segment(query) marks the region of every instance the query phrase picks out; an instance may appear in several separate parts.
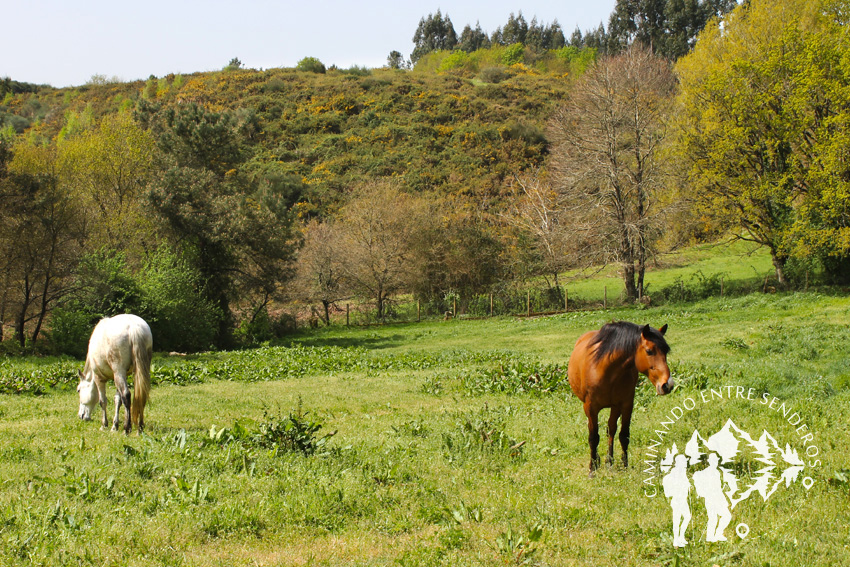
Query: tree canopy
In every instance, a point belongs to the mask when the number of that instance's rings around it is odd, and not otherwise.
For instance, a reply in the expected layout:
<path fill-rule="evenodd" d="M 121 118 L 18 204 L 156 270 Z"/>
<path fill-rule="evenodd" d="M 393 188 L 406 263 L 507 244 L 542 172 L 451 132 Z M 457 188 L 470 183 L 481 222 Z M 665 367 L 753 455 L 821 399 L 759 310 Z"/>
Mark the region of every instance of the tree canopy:
<path fill-rule="evenodd" d="M 805 0 L 753 0 L 737 8 L 720 26 L 716 21 L 700 35 L 695 50 L 679 62 L 676 68 L 681 81 L 679 147 L 689 171 L 693 196 L 705 211 L 740 228 L 741 236 L 764 245 L 770 249 L 779 282 L 785 283 L 788 258 L 820 258 L 835 273 L 850 274 L 845 266 L 850 252 L 850 227 L 846 207 L 848 194 L 847 141 L 848 108 L 847 33 L 843 17 L 849 5 L 842 0 L 809 1 Z"/>

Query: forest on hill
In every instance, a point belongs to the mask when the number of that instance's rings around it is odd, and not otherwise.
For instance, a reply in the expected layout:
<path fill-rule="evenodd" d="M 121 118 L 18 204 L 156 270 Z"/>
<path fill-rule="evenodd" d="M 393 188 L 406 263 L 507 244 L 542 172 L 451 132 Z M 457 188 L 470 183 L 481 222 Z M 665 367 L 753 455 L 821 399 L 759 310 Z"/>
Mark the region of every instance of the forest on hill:
<path fill-rule="evenodd" d="M 847 79 L 840 70 L 848 55 L 842 1 L 765 0 L 746 2 L 662 2 L 618 2 L 607 28 L 565 36 L 557 24 L 527 23 L 521 13 L 490 34 L 467 25 L 460 35 L 440 12 L 422 19 L 414 36 L 415 62 L 392 51 L 384 69 L 336 69 L 307 56 L 294 68 L 247 70 L 236 57 L 220 71 L 119 82 L 96 76 L 85 86 L 64 89 L 0 80 L 0 188 L 3 276 L 0 319 L 20 349 L 30 345 L 79 355 L 96 318 L 128 310 L 149 319 L 161 349 L 189 351 L 256 343 L 283 331 L 294 313 L 310 309 L 327 324 L 329 311 L 352 298 L 371 308 L 377 321 L 392 317 L 387 305 L 399 294 L 409 294 L 440 311 L 449 299 L 522 289 L 533 279 L 543 280 L 559 303 L 565 269 L 618 264 L 627 303 L 644 296 L 646 268 L 659 253 L 681 244 L 732 233 L 767 247 L 774 262 L 777 286 L 791 285 L 806 272 L 831 282 L 847 280 L 848 231 L 845 127 Z"/>

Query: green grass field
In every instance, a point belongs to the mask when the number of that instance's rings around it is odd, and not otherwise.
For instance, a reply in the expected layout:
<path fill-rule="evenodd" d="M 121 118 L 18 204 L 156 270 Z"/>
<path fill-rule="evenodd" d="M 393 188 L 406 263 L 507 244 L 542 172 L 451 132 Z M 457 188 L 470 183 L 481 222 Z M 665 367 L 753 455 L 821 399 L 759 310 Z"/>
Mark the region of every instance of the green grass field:
<path fill-rule="evenodd" d="M 77 419 L 74 370 L 81 365 L 70 361 L 6 359 L 0 366 L 3 388 L 0 407 L 0 565 L 136 565 L 140 566 L 321 565 L 844 565 L 850 557 L 850 468 L 846 448 L 850 442 L 850 299 L 839 292 L 756 294 L 647 308 L 575 312 L 551 317 L 440 321 L 361 328 L 332 327 L 298 335 L 284 346 L 182 357 L 157 356 L 146 435 L 113 433 Z M 796 448 L 806 463 L 795 482 L 781 484 L 766 502 L 756 493 L 733 509 L 726 542 L 705 543 L 705 507 L 692 492 L 688 547 L 673 549 L 670 506 L 662 495 L 644 495 L 661 477 L 646 472 L 655 432 L 677 407 L 686 409 L 665 435 L 662 448 L 684 445 L 695 428 L 707 437 L 730 419 L 756 438 L 765 429 L 781 444 Z M 613 319 L 669 325 L 670 363 L 679 387 L 666 398 L 642 383 L 632 424 L 631 468 L 605 467 L 589 479 L 586 419 L 563 377 L 572 345 L 580 334 Z M 749 455 L 733 471 L 743 481 L 754 479 L 762 465 Z M 808 427 L 801 433 L 779 407 L 784 402 Z M 750 531 L 743 539 L 734 532 L 743 523 Z"/>

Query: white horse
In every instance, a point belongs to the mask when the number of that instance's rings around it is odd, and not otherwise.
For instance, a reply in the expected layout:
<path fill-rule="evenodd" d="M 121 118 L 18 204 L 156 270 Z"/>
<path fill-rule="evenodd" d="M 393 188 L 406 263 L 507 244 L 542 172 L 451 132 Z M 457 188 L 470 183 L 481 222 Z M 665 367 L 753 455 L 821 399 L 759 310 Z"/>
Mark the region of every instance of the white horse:
<path fill-rule="evenodd" d="M 144 427 L 144 410 L 149 394 L 152 351 L 152 335 L 148 324 L 140 317 L 130 314 L 123 314 L 101 320 L 96 326 L 90 338 L 87 357 L 77 390 L 80 396 L 79 418 L 86 421 L 91 420 L 95 406 L 99 403 L 103 411 L 102 425 L 105 429 L 108 425 L 107 416 L 106 383 L 113 379 L 116 387 L 115 402 L 115 413 L 112 430 L 117 431 L 120 421 L 120 406 L 125 405 L 126 422 L 124 429 L 127 435 L 131 429 L 131 422 L 136 424 L 140 433 Z M 131 395 L 127 381 L 128 372 L 134 373 L 134 394 L 131 407 Z"/>

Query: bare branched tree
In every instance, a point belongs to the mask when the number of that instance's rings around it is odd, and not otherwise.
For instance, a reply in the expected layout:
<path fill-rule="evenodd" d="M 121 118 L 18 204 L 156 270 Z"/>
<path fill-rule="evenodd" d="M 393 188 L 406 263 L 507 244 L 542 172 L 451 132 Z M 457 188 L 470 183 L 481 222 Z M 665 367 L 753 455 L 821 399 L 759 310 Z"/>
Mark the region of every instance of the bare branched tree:
<path fill-rule="evenodd" d="M 344 276 L 345 262 L 341 230 L 333 221 L 321 222 L 313 221 L 305 227 L 304 244 L 299 253 L 297 270 L 292 287 L 296 296 L 308 302 L 318 302 L 321 306 L 320 316 L 326 326 L 330 324 L 330 310 L 335 303 L 349 296 L 349 291 Z"/>
<path fill-rule="evenodd" d="M 343 210 L 338 222 L 342 232 L 341 249 L 343 256 L 344 277 L 355 293 L 363 297 L 375 300 L 378 319 L 384 319 L 386 302 L 393 294 L 404 288 L 411 258 L 410 246 L 415 232 L 426 210 L 422 201 L 399 190 L 397 186 L 388 181 L 371 183 L 359 189 Z"/>
<path fill-rule="evenodd" d="M 664 210 L 659 197 L 666 185 L 660 155 L 675 88 L 675 80 L 668 62 L 640 45 L 634 45 L 618 56 L 601 60 L 578 81 L 566 103 L 558 109 L 549 124 L 549 135 L 552 142 L 552 166 L 556 187 L 562 194 L 575 226 L 573 238 L 589 243 L 593 259 L 620 264 L 627 300 L 634 301 L 642 295 L 647 261 L 661 233 Z"/>
<path fill-rule="evenodd" d="M 502 218 L 509 224 L 529 235 L 533 241 L 535 250 L 540 259 L 544 273 L 552 278 L 553 287 L 559 287 L 558 274 L 569 266 L 572 255 L 568 253 L 569 241 L 568 220 L 563 196 L 541 177 L 538 171 L 515 176 L 513 186 L 515 196 L 511 206 Z"/>

